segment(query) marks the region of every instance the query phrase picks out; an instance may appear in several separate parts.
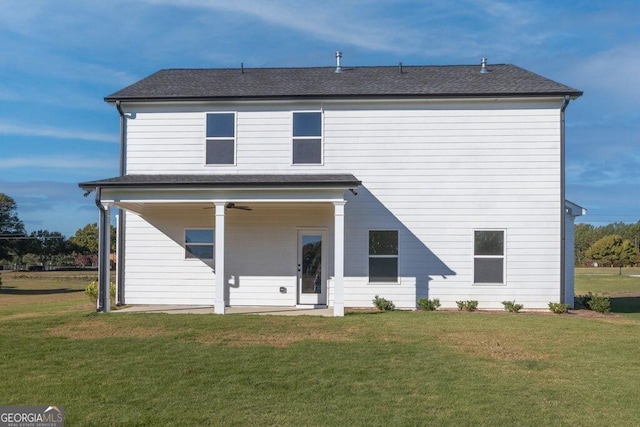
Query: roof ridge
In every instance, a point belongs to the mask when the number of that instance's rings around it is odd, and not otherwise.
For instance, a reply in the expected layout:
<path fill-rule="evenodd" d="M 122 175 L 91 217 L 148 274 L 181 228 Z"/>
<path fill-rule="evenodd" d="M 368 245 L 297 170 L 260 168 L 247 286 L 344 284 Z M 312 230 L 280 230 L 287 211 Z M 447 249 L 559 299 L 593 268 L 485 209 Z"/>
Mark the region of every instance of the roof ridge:
<path fill-rule="evenodd" d="M 299 70 L 322 69 L 335 69 L 335 66 L 303 66 L 299 67 L 295 66 L 285 67 L 250 67 L 243 65 L 236 67 L 197 67 L 191 68 L 187 67 L 169 68 L 165 68 L 161 69 L 156 72 L 167 71 L 219 71 L 232 70 L 236 71 L 241 69 L 245 70 Z M 402 63 L 402 68 L 436 68 L 459 67 L 481 67 L 477 64 L 437 64 L 409 65 Z M 360 69 L 367 68 L 371 69 L 376 68 L 397 68 L 399 64 L 393 65 L 343 65 L 342 69 Z M 488 64 L 488 66 L 515 66 L 516 65 L 505 63 L 497 63 L 493 64 Z"/>

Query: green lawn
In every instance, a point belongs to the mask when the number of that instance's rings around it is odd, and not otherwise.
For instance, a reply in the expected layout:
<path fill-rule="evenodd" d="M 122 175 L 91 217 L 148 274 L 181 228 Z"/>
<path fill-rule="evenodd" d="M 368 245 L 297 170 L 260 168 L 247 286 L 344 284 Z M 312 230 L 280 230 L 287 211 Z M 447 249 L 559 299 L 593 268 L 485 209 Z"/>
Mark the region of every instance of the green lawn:
<path fill-rule="evenodd" d="M 625 314 L 626 316 L 640 320 L 640 268 L 637 267 L 633 268 L 623 268 L 621 276 L 618 268 L 576 268 L 575 294 L 584 294 L 588 292 L 604 295 L 610 298 L 613 312 Z"/>
<path fill-rule="evenodd" d="M 578 315 L 434 312 L 358 313 L 339 318 L 229 315 L 97 314 L 81 291 L 92 278 L 68 275 L 2 274 L 4 287 L 0 292 L 0 405 L 63 405 L 68 425 L 451 425 L 636 425 L 640 416 L 639 362 L 640 320 L 636 313 L 586 316 Z M 603 290 L 588 275 L 578 274 L 576 284 L 578 291 L 618 292 L 611 277 L 603 275 Z M 622 280 L 619 291 L 632 296 L 635 282 Z"/>

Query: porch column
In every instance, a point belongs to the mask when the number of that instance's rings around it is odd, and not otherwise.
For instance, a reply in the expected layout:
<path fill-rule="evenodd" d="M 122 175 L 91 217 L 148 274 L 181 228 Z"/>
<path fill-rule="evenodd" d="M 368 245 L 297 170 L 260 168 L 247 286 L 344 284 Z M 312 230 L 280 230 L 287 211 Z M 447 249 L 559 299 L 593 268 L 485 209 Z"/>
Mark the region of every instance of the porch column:
<path fill-rule="evenodd" d="M 334 202 L 334 219 L 335 223 L 334 228 L 334 316 L 344 316 L 344 208 L 346 201 Z"/>
<path fill-rule="evenodd" d="M 102 312 L 110 312 L 110 296 L 109 298 L 110 279 L 110 207 L 100 204 L 99 209 L 99 237 L 98 270 L 98 304 L 97 311 Z"/>
<path fill-rule="evenodd" d="M 215 265 L 215 285 L 214 312 L 217 314 L 225 314 L 225 227 L 225 202 L 215 202 L 215 227 L 214 231 Z"/>

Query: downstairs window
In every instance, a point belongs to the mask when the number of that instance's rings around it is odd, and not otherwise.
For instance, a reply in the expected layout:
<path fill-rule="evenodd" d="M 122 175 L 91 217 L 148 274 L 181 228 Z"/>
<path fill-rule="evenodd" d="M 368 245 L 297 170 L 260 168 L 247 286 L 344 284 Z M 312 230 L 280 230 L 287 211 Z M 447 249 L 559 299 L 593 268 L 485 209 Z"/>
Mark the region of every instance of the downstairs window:
<path fill-rule="evenodd" d="M 505 268 L 505 234 L 504 230 L 476 230 L 474 233 L 474 283 L 479 284 L 504 284 Z"/>
<path fill-rule="evenodd" d="M 398 230 L 392 230 L 376 231 L 372 230 L 369 233 L 369 282 L 373 283 L 385 282 L 398 283 Z"/>
<path fill-rule="evenodd" d="M 185 254 L 185 259 L 195 259 L 210 260 L 214 258 L 214 229 L 185 229 L 185 236 L 184 240 Z"/>

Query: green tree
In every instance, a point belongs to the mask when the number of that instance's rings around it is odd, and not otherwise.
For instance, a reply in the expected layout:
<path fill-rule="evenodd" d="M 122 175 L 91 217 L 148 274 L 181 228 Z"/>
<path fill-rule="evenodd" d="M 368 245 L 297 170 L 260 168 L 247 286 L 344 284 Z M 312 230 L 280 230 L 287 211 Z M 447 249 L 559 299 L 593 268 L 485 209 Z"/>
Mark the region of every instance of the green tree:
<path fill-rule="evenodd" d="M 25 234 L 25 228 L 17 213 L 17 205 L 13 199 L 4 193 L 0 193 L 0 259 L 7 258 L 10 252 L 12 252 L 17 241 L 16 237 L 23 237 Z"/>
<path fill-rule="evenodd" d="M 83 254 L 98 254 L 99 246 L 99 236 L 97 223 L 91 223 L 76 231 L 75 235 L 69 241 L 75 246 L 75 250 Z M 110 232 L 110 249 L 113 254 L 116 249 L 116 231 L 115 227 L 111 227 Z"/>
<path fill-rule="evenodd" d="M 29 234 L 29 252 L 33 253 L 37 255 L 41 264 L 44 266 L 56 255 L 65 254 L 69 252 L 69 246 L 64 236 L 58 232 L 50 232 L 46 230 L 38 230 Z"/>
<path fill-rule="evenodd" d="M 615 234 L 606 236 L 596 241 L 586 253 L 586 257 L 604 265 L 620 267 L 620 276 L 623 266 L 633 265 L 637 261 L 638 250 L 630 240 L 624 239 L 619 235 Z"/>
<path fill-rule="evenodd" d="M 98 230 L 97 223 L 91 223 L 93 224 L 88 224 L 84 227 L 77 230 L 74 236 L 70 240 L 73 245 L 75 245 L 77 251 L 84 254 L 97 254 L 99 245 L 98 238 Z"/>
<path fill-rule="evenodd" d="M 587 258 L 585 254 L 587 251 L 600 237 L 596 228 L 590 224 L 576 224 L 574 227 L 574 257 L 576 266 L 585 266 Z"/>

